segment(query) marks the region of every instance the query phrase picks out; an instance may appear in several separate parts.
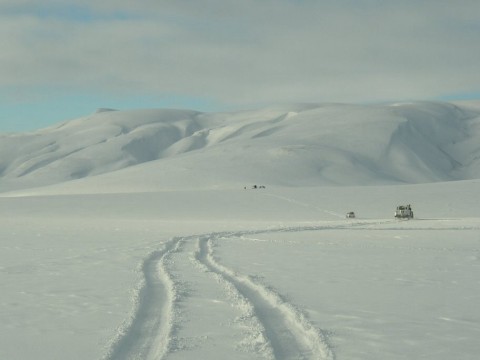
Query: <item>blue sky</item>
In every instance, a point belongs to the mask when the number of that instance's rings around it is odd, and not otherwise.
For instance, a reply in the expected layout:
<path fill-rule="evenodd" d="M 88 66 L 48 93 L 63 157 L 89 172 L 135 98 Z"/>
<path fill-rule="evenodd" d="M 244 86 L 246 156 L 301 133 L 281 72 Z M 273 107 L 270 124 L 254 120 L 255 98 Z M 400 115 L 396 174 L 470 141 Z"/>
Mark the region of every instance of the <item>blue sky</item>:
<path fill-rule="evenodd" d="M 362 0 L 241 0 L 143 0 L 136 2 L 128 0 L 79 1 L 43 0 L 1 0 L 0 5 L 0 132 L 33 130 L 63 121 L 87 115 L 102 107 L 121 109 L 170 107 L 212 111 L 233 110 L 286 102 L 376 102 L 426 100 L 449 100 L 479 98 L 480 92 L 480 2 L 476 0 L 424 0 L 420 1 Z"/>

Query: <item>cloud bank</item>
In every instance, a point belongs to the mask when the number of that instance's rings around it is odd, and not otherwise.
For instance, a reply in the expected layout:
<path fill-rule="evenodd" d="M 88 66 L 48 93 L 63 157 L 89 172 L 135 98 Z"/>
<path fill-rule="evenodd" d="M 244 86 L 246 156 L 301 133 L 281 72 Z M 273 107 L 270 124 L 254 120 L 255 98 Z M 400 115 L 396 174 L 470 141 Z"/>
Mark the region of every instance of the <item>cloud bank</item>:
<path fill-rule="evenodd" d="M 0 76 L 2 80 L 2 93 L 30 94 L 35 89 L 64 89 L 68 91 L 94 91 L 111 94 L 128 95 L 138 94 L 178 95 L 213 99 L 221 103 L 238 104 L 296 101 L 340 101 L 351 102 L 384 101 L 392 99 L 430 99 L 480 91 L 480 4 L 477 0 L 445 1 L 315 1 L 259 0 L 227 1 L 223 0 L 129 1 L 43 1 L 40 5 L 33 0 L 19 1 L 1 1 L 0 6 Z"/>

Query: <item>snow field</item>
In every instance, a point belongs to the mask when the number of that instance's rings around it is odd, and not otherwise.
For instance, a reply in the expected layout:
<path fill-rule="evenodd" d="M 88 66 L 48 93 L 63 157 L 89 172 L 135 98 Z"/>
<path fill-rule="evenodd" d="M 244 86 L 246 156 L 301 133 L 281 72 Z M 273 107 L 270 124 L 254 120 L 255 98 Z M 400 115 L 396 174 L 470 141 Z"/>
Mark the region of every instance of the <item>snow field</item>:
<path fill-rule="evenodd" d="M 234 268 L 259 278 L 287 296 L 288 301 L 303 308 L 317 327 L 327 330 L 328 338 L 337 359 L 403 359 L 407 358 L 446 359 L 452 358 L 475 359 L 480 349 L 476 340 L 480 332 L 480 314 L 477 304 L 480 298 L 478 273 L 480 248 L 479 220 L 459 220 L 438 229 L 434 219 L 426 227 L 417 227 L 415 221 L 388 224 L 378 227 L 374 224 L 351 227 L 326 228 L 313 231 L 267 233 L 223 240 L 216 250 L 217 256 Z M 248 264 L 242 263 L 235 254 L 240 253 L 250 260 Z M 289 261 L 282 260 L 286 253 Z"/>
<path fill-rule="evenodd" d="M 5 288 L 0 302 L 1 326 L 0 349 L 2 358 L 39 359 L 82 358 L 113 359 L 157 358 L 166 359 L 212 358 L 305 359 L 397 359 L 422 357 L 428 359 L 475 358 L 479 351 L 477 342 L 480 326 L 477 304 L 479 299 L 480 222 L 474 196 L 479 183 L 472 181 L 428 186 L 294 189 L 275 188 L 258 191 L 180 192 L 176 193 L 18 197 L 3 197 L 0 205 L 1 221 L 0 234 L 1 258 L 0 279 Z M 418 218 L 411 221 L 394 221 L 392 206 L 399 197 L 417 199 Z M 348 220 L 340 217 L 342 208 L 356 211 L 360 218 Z M 202 216 L 196 217 L 191 204 L 203 207 Z M 388 217 L 377 217 L 383 208 Z M 138 209 L 134 216 L 129 216 L 131 209 Z"/>

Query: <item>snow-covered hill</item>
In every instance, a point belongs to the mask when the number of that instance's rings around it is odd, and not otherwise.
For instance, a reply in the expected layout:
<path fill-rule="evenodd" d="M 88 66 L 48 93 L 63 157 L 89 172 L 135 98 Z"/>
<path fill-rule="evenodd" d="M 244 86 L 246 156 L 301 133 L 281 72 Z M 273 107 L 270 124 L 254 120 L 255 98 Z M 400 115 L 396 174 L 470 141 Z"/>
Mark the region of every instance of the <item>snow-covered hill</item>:
<path fill-rule="evenodd" d="M 419 183 L 480 178 L 480 110 L 467 104 L 456 105 L 447 103 L 408 103 L 379 106 L 375 105 L 316 104 L 279 106 L 259 110 L 228 113 L 205 113 L 183 110 L 142 110 L 114 111 L 103 109 L 89 116 L 30 133 L 0 135 L 0 191 L 5 191 L 67 182 L 103 174 L 103 179 L 95 179 L 96 185 L 111 188 L 161 189 L 182 186 L 188 188 L 201 187 L 205 188 L 259 184 L 294 186 L 337 185 L 359 185 Z M 121 177 L 111 173 L 126 168 Z M 75 186 L 81 189 L 81 182 L 75 181 Z"/>

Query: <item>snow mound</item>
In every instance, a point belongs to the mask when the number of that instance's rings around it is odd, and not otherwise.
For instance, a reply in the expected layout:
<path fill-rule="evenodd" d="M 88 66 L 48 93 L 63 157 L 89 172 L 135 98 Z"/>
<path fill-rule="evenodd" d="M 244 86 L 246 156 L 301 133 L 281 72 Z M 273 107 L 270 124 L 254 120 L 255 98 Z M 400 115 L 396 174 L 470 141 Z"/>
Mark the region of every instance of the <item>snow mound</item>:
<path fill-rule="evenodd" d="M 272 185 L 298 186 L 335 185 L 383 185 L 405 183 L 422 183 L 480 178 L 480 109 L 463 104 L 421 102 L 389 105 L 351 105 L 339 104 L 295 105 L 229 113 L 204 113 L 186 110 L 151 109 L 120 111 L 101 110 L 92 115 L 67 122 L 32 133 L 0 135 L 0 192 L 75 181 L 76 186 L 94 176 L 98 186 L 113 187 L 136 187 L 144 189 L 166 188 L 172 185 L 194 188 L 258 183 Z"/>

